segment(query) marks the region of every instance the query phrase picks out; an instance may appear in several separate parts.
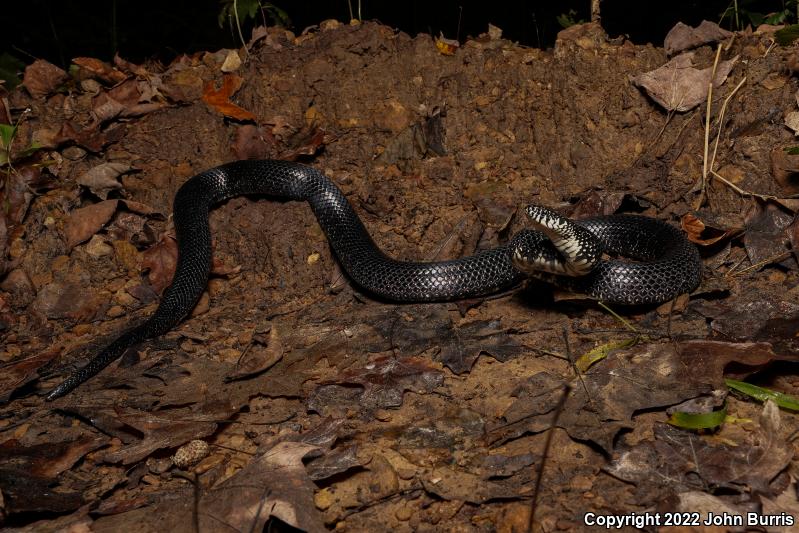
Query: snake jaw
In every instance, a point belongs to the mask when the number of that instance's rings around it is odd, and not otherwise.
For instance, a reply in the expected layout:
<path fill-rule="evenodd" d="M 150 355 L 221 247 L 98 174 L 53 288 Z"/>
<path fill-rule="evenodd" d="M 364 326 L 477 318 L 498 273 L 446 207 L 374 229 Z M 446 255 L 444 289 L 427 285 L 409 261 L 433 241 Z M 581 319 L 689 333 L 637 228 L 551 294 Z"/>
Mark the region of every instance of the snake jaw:
<path fill-rule="evenodd" d="M 511 261 L 517 269 L 529 275 L 534 275 L 544 272 L 575 277 L 584 276 L 591 272 L 601 259 L 602 245 L 592 233 L 569 219 L 546 207 L 535 205 L 531 205 L 526 208 L 526 213 L 535 229 L 547 237 L 557 253 L 552 253 L 540 247 L 530 247 L 528 252 L 520 245 L 515 246 Z"/>

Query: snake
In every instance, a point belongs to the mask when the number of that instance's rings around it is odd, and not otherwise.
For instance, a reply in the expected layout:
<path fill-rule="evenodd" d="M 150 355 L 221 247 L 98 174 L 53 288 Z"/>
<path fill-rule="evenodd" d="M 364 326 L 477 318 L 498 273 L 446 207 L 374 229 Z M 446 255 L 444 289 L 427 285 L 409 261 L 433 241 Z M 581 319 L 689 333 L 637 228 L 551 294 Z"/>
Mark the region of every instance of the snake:
<path fill-rule="evenodd" d="M 308 201 L 338 261 L 353 283 L 376 297 L 395 302 L 430 302 L 480 297 L 510 288 L 529 277 L 536 277 L 609 304 L 632 305 L 661 303 L 694 290 L 700 282 L 701 260 L 697 249 L 677 227 L 659 219 L 638 215 L 618 214 L 571 220 L 550 209 L 533 205 L 525 209 L 533 227 L 516 232 L 505 244 L 458 259 L 428 262 L 400 261 L 389 257 L 377 246 L 347 198 L 331 179 L 312 166 L 281 160 L 239 160 L 193 175 L 177 191 L 172 208 L 178 256 L 175 274 L 152 315 L 141 324 L 125 331 L 81 368 L 77 369 L 45 396 L 48 401 L 63 396 L 91 378 L 140 342 L 167 333 L 191 312 L 207 285 L 212 263 L 212 254 L 209 212 L 213 205 L 240 195 L 261 195 L 281 200 Z"/>

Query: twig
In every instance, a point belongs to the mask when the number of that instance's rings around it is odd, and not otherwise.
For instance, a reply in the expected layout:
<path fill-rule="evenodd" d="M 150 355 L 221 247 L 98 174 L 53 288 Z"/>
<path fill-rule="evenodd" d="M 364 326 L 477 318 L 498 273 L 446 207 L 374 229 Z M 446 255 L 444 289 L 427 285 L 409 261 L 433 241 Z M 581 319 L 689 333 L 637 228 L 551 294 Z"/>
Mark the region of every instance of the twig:
<path fill-rule="evenodd" d="M 714 62 L 708 87 L 708 91 L 705 122 L 704 150 L 702 179 L 701 177 L 700 195 L 696 207 L 700 207 L 704 202 L 705 198 L 708 172 L 708 156 L 710 129 L 710 121 L 712 106 L 712 97 L 716 71 L 721 52 L 721 44 L 719 44 Z"/>
<path fill-rule="evenodd" d="M 527 533 L 532 533 L 533 529 L 537 501 L 542 481 L 547 458 L 557 424 L 566 402 L 571 391 L 571 384 L 565 384 L 563 388 L 563 392 L 559 401 L 555 409 L 552 421 L 546 437 L 542 458 L 538 466 L 531 504 Z"/>
<path fill-rule="evenodd" d="M 711 158 L 709 167 L 711 174 L 713 171 L 714 166 L 721 134 L 723 127 L 723 123 L 725 111 L 728 104 L 731 99 L 740 88 L 746 81 L 748 77 L 744 76 L 741 80 L 725 99 L 720 110 L 718 122 L 717 135 L 714 144 L 714 148 L 712 158 Z"/>
<path fill-rule="evenodd" d="M 236 27 L 245 52 L 245 60 L 249 54 L 247 44 L 242 34 L 240 22 L 238 14 L 237 3 L 238 0 L 233 0 L 233 9 L 236 23 Z"/>
<path fill-rule="evenodd" d="M 781 199 L 776 196 L 756 193 L 742 189 L 736 185 L 726 179 L 715 171 L 711 171 L 712 176 L 717 180 L 723 183 L 732 189 L 739 194 L 743 196 L 749 196 L 757 198 L 764 200 L 773 200 L 778 201 Z"/>
<path fill-rule="evenodd" d="M 737 272 L 733 275 L 741 275 L 751 270 L 759 268 L 768 264 L 782 260 L 790 256 L 794 252 L 790 250 L 786 250 L 763 260 Z"/>
<path fill-rule="evenodd" d="M 598 304 L 632 332 L 638 334 L 636 328 L 601 301 L 597 301 Z"/>
<path fill-rule="evenodd" d="M 776 44 L 776 40 L 772 39 L 771 40 L 770 44 L 763 56 L 764 58 L 769 54 L 772 49 Z M 799 9 L 799 4 L 797 4 L 797 8 Z"/>

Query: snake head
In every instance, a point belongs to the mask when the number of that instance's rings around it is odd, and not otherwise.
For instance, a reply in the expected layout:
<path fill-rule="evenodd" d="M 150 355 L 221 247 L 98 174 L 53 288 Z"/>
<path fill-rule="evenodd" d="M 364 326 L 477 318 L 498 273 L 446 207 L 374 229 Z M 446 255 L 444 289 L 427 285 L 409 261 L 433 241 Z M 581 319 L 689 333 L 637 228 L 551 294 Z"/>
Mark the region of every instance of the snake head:
<path fill-rule="evenodd" d="M 591 272 L 601 259 L 603 247 L 599 239 L 588 230 L 564 216 L 546 207 L 531 204 L 525 210 L 536 232 L 529 232 L 514 241 L 513 246 L 512 261 L 515 268 L 530 275 L 545 272 L 570 276 L 583 276 Z M 529 235 L 544 235 L 546 239 Z M 550 245 L 543 245 L 544 240 L 548 241 Z"/>

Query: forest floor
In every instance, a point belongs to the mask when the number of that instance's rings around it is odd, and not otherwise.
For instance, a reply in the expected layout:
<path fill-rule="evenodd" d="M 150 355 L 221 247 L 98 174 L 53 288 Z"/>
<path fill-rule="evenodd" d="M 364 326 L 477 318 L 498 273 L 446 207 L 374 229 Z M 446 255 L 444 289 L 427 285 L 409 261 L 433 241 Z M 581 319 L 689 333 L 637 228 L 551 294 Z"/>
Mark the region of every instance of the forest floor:
<path fill-rule="evenodd" d="M 722 40 L 708 122 L 701 74 L 716 63 L 716 43 L 695 48 L 692 68 L 674 67 L 659 95 L 639 77 L 670 62 L 665 49 L 608 37 L 594 24 L 564 30 L 553 50 L 528 49 L 502 39 L 497 28 L 450 51 L 427 35 L 412 37 L 376 23 L 342 24 L 329 21 L 298 36 L 277 28 L 257 32 L 248 49 L 183 56 L 168 66 L 78 59 L 69 74 L 41 60 L 28 67 L 23 85 L 4 96 L 0 123 L 19 124 L 6 156 L 0 234 L 0 520 L 20 530 L 55 531 L 90 526 L 93 531 L 260 531 L 269 517 L 309 531 L 525 530 L 533 508 L 538 531 L 590 530 L 592 515 L 659 517 L 661 526 L 679 510 L 689 519 L 754 512 L 776 532 L 798 517 L 795 412 L 729 392 L 727 379 L 743 380 L 790 395 L 799 392 L 799 270 L 794 253 L 799 164 L 793 132 L 783 123 L 797 110 L 797 48 L 775 46 L 773 33 L 739 33 Z M 485 300 L 402 306 L 372 299 L 343 276 L 308 205 L 242 196 L 211 212 L 215 264 L 208 290 L 191 316 L 165 336 L 149 341 L 64 398 L 47 403 L 42 395 L 126 328 L 151 314 L 174 269 L 176 250 L 170 216 L 174 192 L 189 176 L 227 161 L 252 157 L 294 159 L 316 166 L 342 188 L 380 247 L 398 259 L 454 258 L 497 245 L 525 225 L 522 206 L 537 202 L 576 216 L 632 211 L 682 225 L 702 249 L 704 282 L 694 293 L 658 307 L 615 309 L 623 321 L 594 301 L 561 295 L 539 281 Z M 713 430 L 692 430 L 668 423 L 672 413 L 724 410 L 725 422 Z M 174 461 L 175 450 L 195 439 L 211 445 L 191 444 L 199 463 Z M 589 366 L 577 363 L 593 350 L 606 356 Z"/>

